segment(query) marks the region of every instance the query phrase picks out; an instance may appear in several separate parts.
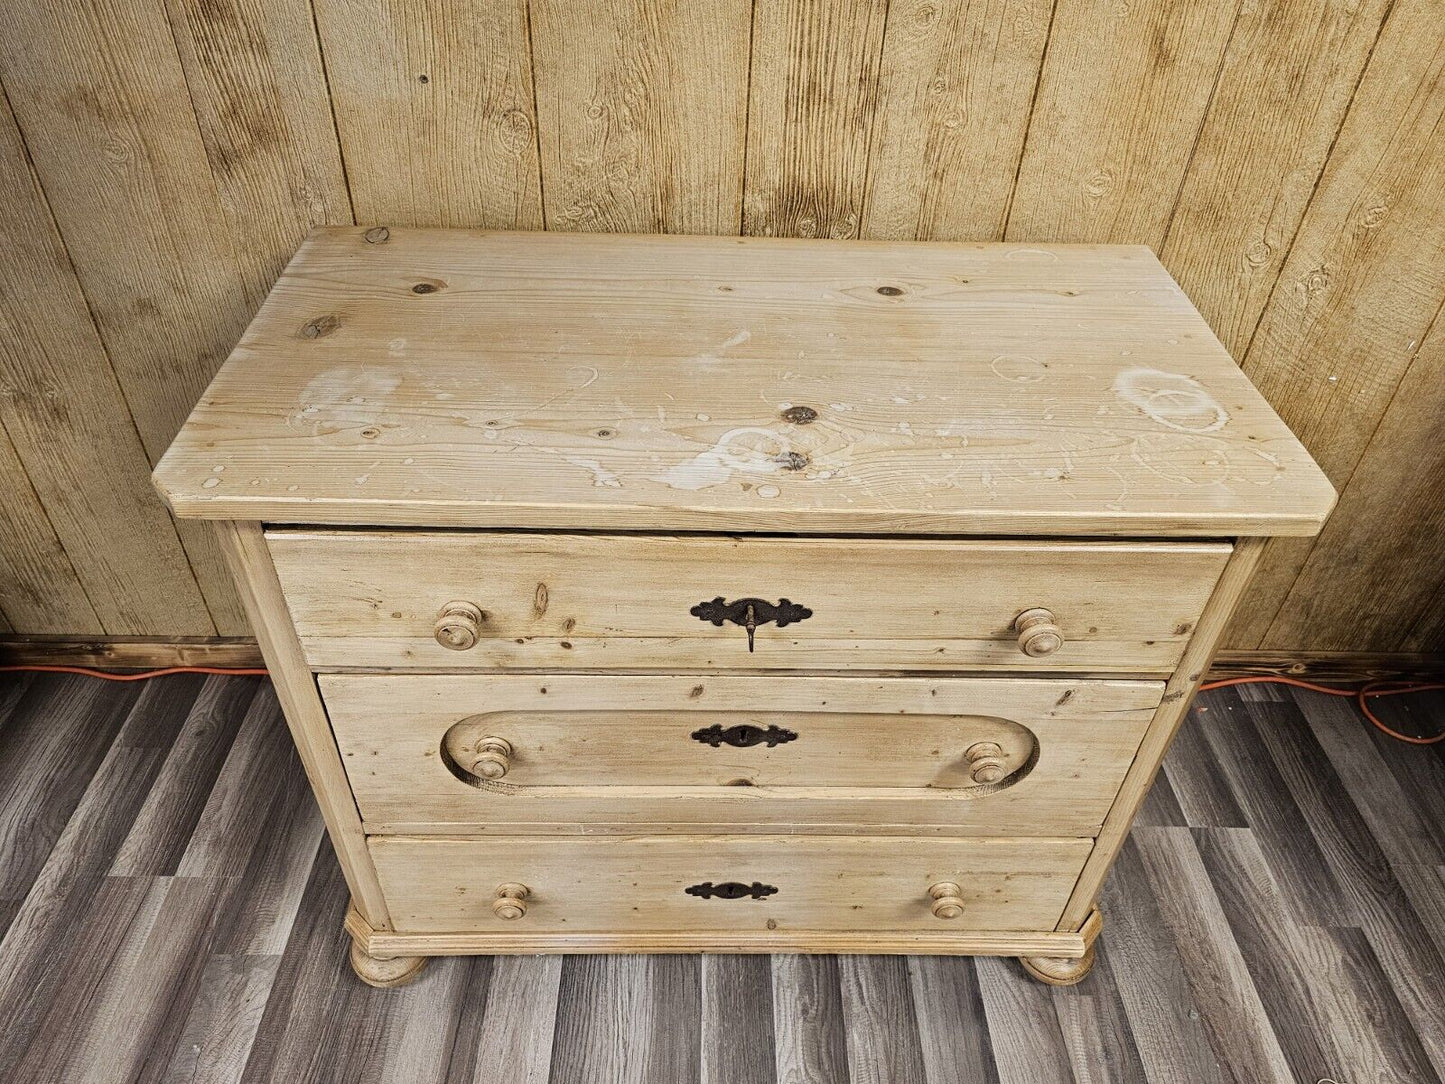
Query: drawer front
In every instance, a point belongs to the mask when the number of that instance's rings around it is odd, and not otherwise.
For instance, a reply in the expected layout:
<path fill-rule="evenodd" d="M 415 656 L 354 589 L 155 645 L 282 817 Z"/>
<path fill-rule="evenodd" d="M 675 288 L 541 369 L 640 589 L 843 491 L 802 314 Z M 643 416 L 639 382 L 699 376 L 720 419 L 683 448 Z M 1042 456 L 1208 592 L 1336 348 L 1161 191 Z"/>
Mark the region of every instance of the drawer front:
<path fill-rule="evenodd" d="M 732 837 L 711 835 L 685 837 L 428 839 L 377 836 L 368 841 L 395 926 L 401 932 L 481 932 L 776 931 L 782 935 L 800 930 L 951 931 L 1052 931 L 1092 845 L 1088 840 L 905 839 L 883 837 L 779 836 Z"/>
<path fill-rule="evenodd" d="M 551 535 L 490 532 L 325 531 L 273 529 L 266 535 L 308 660 L 315 668 L 489 669 L 493 668 L 804 669 L 985 669 L 1167 673 L 1175 665 L 1231 549 L 1225 543 L 1100 543 Z M 1034 621 L 1021 636 L 1015 620 L 1030 610 Z"/>
<path fill-rule="evenodd" d="M 1001 678 L 891 678 L 712 675 L 708 676 L 500 675 L 324 675 L 318 679 L 358 805 L 369 832 L 463 834 L 550 825 L 723 827 L 894 825 L 912 833 L 925 826 L 1001 835 L 1093 835 L 1103 821 L 1163 692 L 1162 682 Z"/>

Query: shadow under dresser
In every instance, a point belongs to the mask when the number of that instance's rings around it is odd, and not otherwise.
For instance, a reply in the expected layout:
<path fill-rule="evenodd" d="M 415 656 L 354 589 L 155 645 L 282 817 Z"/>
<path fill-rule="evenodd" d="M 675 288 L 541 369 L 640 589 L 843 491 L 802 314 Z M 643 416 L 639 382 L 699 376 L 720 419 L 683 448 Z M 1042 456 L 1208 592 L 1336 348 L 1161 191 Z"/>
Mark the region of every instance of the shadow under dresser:
<path fill-rule="evenodd" d="M 1038 979 L 1069 984 L 1087 975 L 1101 923 L 1095 899 L 1268 538 L 1316 533 L 1335 500 L 1329 483 L 1145 247 L 808 241 L 337 227 L 311 233 L 155 471 L 156 484 L 178 516 L 213 519 L 352 893 L 353 967 L 374 986 L 409 982 L 433 954 L 714 951 L 973 953 L 1017 956 Z"/>

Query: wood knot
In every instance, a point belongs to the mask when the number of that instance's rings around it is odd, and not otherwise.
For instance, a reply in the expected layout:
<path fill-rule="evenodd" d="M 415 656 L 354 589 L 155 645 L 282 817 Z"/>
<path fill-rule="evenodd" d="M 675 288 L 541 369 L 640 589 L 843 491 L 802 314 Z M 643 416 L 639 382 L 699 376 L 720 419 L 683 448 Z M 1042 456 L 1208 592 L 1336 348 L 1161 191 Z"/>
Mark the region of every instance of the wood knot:
<path fill-rule="evenodd" d="M 807 406 L 799 405 L 789 407 L 781 412 L 781 417 L 785 420 L 795 424 L 802 425 L 811 423 L 819 417 L 818 412 L 813 408 Z"/>
<path fill-rule="evenodd" d="M 891 297 L 901 296 L 904 292 L 902 288 L 890 285 L 885 285 L 877 288 L 876 292 L 881 295 Z"/>
<path fill-rule="evenodd" d="M 368 229 L 363 236 L 366 242 L 372 244 L 381 244 L 387 242 L 390 236 L 389 229 L 384 226 L 379 226 Z"/>
<path fill-rule="evenodd" d="M 794 451 L 790 451 L 775 457 L 775 461 L 785 470 L 792 471 L 800 471 L 808 465 L 809 459 L 805 454 Z"/>
<path fill-rule="evenodd" d="M 431 282 L 419 282 L 411 287 L 411 292 L 418 295 L 425 295 L 437 292 L 442 288 L 439 284 Z"/>
<path fill-rule="evenodd" d="M 326 314 L 314 318 L 303 325 L 300 331 L 301 338 L 314 339 L 326 336 L 335 331 L 340 325 L 340 318 L 333 314 Z"/>

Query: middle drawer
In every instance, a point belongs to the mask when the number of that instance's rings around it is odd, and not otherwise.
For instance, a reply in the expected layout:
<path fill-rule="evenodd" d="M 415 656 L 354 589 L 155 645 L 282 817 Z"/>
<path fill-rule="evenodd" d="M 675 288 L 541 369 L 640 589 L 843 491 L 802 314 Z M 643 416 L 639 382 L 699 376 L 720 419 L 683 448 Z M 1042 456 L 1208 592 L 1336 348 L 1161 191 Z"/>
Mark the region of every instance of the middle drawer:
<path fill-rule="evenodd" d="M 369 833 L 458 834 L 529 830 L 634 830 L 641 823 L 658 832 L 706 825 L 718 830 L 755 831 L 786 825 L 814 831 L 864 825 L 876 831 L 1082 836 L 1096 835 L 1163 693 L 1163 682 L 1059 679 L 561 675 L 323 675 L 318 679 L 362 818 Z"/>

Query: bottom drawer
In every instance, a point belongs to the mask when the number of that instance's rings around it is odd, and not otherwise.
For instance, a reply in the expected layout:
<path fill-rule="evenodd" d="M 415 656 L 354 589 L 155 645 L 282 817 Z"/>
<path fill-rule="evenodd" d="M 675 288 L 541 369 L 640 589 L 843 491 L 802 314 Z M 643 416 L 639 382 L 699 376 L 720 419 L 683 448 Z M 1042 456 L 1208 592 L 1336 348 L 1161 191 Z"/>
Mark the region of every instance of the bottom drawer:
<path fill-rule="evenodd" d="M 835 931 L 1052 931 L 1093 844 L 1085 839 L 934 839 L 811 836 L 561 837 L 480 839 L 373 837 L 368 841 L 396 930 L 409 933 L 562 933 Z"/>

